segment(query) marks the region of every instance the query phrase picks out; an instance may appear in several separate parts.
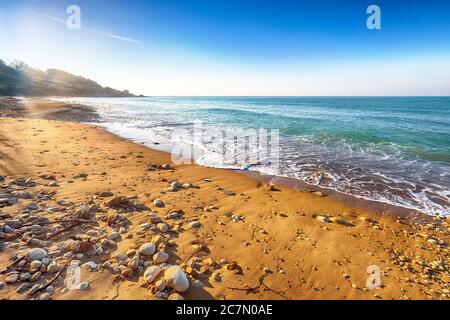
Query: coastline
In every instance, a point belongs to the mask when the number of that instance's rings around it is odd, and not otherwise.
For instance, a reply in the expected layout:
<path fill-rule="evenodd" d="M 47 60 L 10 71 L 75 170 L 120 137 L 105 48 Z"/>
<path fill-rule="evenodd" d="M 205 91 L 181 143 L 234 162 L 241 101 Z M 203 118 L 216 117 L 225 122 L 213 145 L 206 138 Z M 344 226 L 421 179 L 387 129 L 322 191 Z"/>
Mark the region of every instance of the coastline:
<path fill-rule="evenodd" d="M 279 182 L 272 191 L 264 182 L 268 178 L 240 172 L 190 165 L 173 166 L 175 170 L 148 170 L 148 163 L 170 163 L 170 155 L 123 139 L 100 128 L 75 122 L 60 122 L 69 119 L 96 118 L 87 107 L 67 105 L 63 103 L 24 99 L 25 112 L 24 119 L 0 118 L 2 143 L 5 147 L 0 160 L 0 175 L 5 176 L 4 185 L 21 176 L 29 177 L 38 182 L 38 188 L 49 192 L 56 191 L 57 198 L 72 202 L 74 206 L 56 215 L 61 217 L 69 214 L 86 202 L 92 202 L 101 207 L 100 213 L 106 216 L 112 212 L 96 194 L 107 191 L 126 196 L 145 205 L 149 210 L 125 215 L 130 224 L 116 248 L 103 257 L 94 257 L 99 264 L 109 261 L 115 265 L 114 253 L 127 251 L 158 234 L 175 242 L 175 246 L 165 249 L 171 256 L 170 261 L 192 269 L 192 280 L 202 281 L 205 286 L 200 288 L 192 286 L 184 296 L 189 299 L 404 299 L 449 298 L 447 290 L 449 277 L 446 267 L 449 252 L 446 246 L 449 236 L 447 221 L 420 215 L 420 219 L 432 224 L 433 228 L 409 218 L 414 213 L 389 206 L 370 204 L 369 200 L 352 199 L 337 192 L 320 190 L 312 186 L 294 185 L 291 181 Z M 51 296 L 56 299 L 113 299 L 153 299 L 148 285 L 141 283 L 142 274 L 133 274 L 131 282 L 126 276 L 116 284 L 112 273 L 104 267 L 97 272 L 87 272 L 92 285 L 88 292 L 59 291 Z M 371 265 L 379 265 L 383 273 L 383 288 L 376 290 L 366 290 L 367 268 Z M 155 214 L 169 225 L 168 233 L 152 228 L 142 231 L 140 226 L 147 221 L 149 214 Z M 0 270 L 4 267 L 20 247 L 9 244 L 1 253 Z M 1 214 L 14 215 L 32 200 L 20 200 L 17 205 L 0 208 Z M 239 290 L 252 287 L 267 270 L 267 284 L 272 290 Z M 167 188 L 173 180 L 194 185 L 199 188 L 183 188 L 175 192 L 168 192 Z M 16 293 L 17 286 L 7 286 L 0 294 L 9 298 L 30 298 Z M 445 267 L 440 271 L 439 266 L 430 273 L 415 262 L 423 259 L 429 269 L 433 261 L 441 261 Z M 186 213 L 182 221 L 172 221 L 164 216 L 171 210 L 182 210 Z M 52 188 L 45 179 L 38 178 L 44 174 L 55 175 L 58 186 Z M 115 229 L 98 220 L 98 229 L 103 231 L 102 238 Z M 152 203 L 159 197 L 166 203 L 165 208 L 157 208 Z M 199 269 L 191 268 L 193 257 L 199 257 Z M 203 226 L 197 230 L 188 226 L 195 220 Z M 80 226 L 74 234 L 83 234 L 88 227 Z M 51 218 L 56 216 L 43 210 L 42 214 Z M 204 261 L 210 258 L 215 262 L 213 267 Z M 81 173 L 87 173 L 86 178 L 74 178 Z M 73 234 L 61 234 L 60 241 Z M 236 220 L 231 214 L 244 218 Z M 439 239 L 436 244 L 428 239 Z M 229 263 L 219 264 L 225 258 Z"/>

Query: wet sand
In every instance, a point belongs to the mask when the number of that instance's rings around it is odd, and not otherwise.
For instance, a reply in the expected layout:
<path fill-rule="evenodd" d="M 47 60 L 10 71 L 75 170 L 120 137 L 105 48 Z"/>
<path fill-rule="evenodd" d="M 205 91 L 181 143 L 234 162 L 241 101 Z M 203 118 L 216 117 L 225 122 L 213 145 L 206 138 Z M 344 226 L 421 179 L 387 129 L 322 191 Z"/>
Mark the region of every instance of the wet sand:
<path fill-rule="evenodd" d="M 306 186 L 298 188 L 282 182 L 274 186 L 267 185 L 261 178 L 241 174 L 237 172 L 190 165 L 175 165 L 170 163 L 170 155 L 119 138 L 97 127 L 76 122 L 65 122 L 74 113 L 80 115 L 74 119 L 95 118 L 95 111 L 42 100 L 23 101 L 22 119 L 0 117 L 0 270 L 7 268 L 0 276 L 0 299 L 152 299 L 176 297 L 174 288 L 162 289 L 167 267 L 156 260 L 166 255 L 145 255 L 139 249 L 142 244 L 154 243 L 157 251 L 168 253 L 168 264 L 180 266 L 189 281 L 189 289 L 178 294 L 187 299 L 449 299 L 448 241 L 450 232 L 447 220 L 426 218 L 426 222 L 405 218 L 412 213 L 397 214 L 401 209 L 383 206 Z M 67 262 L 78 260 L 81 266 L 81 282 L 89 284 L 87 289 L 67 289 Z M 48 260 L 30 263 L 25 259 L 13 264 L 14 259 L 39 247 L 45 248 Z M 377 266 L 380 270 L 378 290 L 366 287 L 375 276 L 367 273 L 369 266 Z M 162 268 L 154 282 L 148 275 L 149 267 L 158 265 Z M 46 284 L 55 279 L 47 295 L 47 288 L 34 292 L 39 284 Z M 69 238 L 84 245 L 68 248 Z M 60 274 L 49 271 L 61 270 Z"/>

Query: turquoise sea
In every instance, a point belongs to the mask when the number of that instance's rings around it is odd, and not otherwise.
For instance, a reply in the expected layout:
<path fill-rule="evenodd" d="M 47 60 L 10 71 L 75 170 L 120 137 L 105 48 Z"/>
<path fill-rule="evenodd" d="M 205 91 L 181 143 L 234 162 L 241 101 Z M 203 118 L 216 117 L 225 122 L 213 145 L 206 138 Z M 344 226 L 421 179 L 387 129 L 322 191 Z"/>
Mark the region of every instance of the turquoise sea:
<path fill-rule="evenodd" d="M 255 170 L 268 174 L 294 178 L 356 196 L 421 210 L 428 214 L 450 215 L 450 97 L 146 97 L 142 98 L 93 98 L 65 99 L 96 107 L 102 119 L 103 125 L 119 135 L 155 146 L 155 141 L 160 146 L 168 147 L 181 144 L 188 145 L 192 142 L 190 136 L 174 137 L 173 130 L 181 128 L 191 130 L 194 121 L 201 121 L 204 128 L 255 128 L 278 129 L 280 133 L 280 167 L 275 173 L 262 163 L 251 166 L 245 162 L 245 157 L 234 163 L 218 162 L 216 154 L 219 147 L 212 142 L 202 146 L 203 156 L 197 159 L 200 165 Z"/>

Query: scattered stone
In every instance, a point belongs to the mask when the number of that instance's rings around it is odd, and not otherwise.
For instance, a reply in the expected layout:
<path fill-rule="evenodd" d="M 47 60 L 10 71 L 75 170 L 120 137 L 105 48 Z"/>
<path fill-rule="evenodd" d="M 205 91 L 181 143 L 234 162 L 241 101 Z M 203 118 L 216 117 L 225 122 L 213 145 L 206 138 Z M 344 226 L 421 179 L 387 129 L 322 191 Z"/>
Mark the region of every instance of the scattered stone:
<path fill-rule="evenodd" d="M 165 242 L 165 240 L 163 236 L 159 235 L 155 235 L 152 239 L 151 241 L 155 246 L 159 246 L 161 244 Z"/>
<path fill-rule="evenodd" d="M 73 178 L 87 178 L 88 176 L 88 174 L 86 173 L 81 173 L 77 175 Z"/>
<path fill-rule="evenodd" d="M 166 207 L 165 206 L 164 202 L 160 199 L 155 199 L 153 203 L 155 207 L 162 208 Z"/>
<path fill-rule="evenodd" d="M 211 279 L 216 282 L 221 282 L 222 280 L 222 276 L 219 272 L 215 272 L 211 275 Z"/>
<path fill-rule="evenodd" d="M 5 281 L 6 284 L 15 284 L 19 279 L 19 274 L 15 272 L 16 273 L 12 273 L 6 276 Z"/>
<path fill-rule="evenodd" d="M 50 293 L 44 293 L 39 296 L 39 300 L 46 301 L 44 300 L 49 300 L 50 298 Z"/>
<path fill-rule="evenodd" d="M 47 269 L 47 272 L 51 274 L 58 272 L 60 269 L 59 265 L 58 265 L 54 263 L 53 263 L 49 265 Z"/>
<path fill-rule="evenodd" d="M 133 207 L 133 203 L 129 198 L 125 197 L 114 197 L 114 198 L 106 202 L 106 205 L 109 207 L 114 209 L 119 208 L 125 209 L 131 207 Z"/>
<path fill-rule="evenodd" d="M 26 273 L 21 273 L 19 279 L 19 280 L 23 282 L 24 281 L 28 281 L 31 277 L 31 273 L 25 272 Z"/>
<path fill-rule="evenodd" d="M 86 233 L 86 235 L 93 237 L 97 237 L 100 236 L 100 232 L 96 230 L 88 230 Z"/>
<path fill-rule="evenodd" d="M 128 232 L 128 229 L 125 227 L 120 227 L 119 232 L 120 234 L 124 234 Z"/>
<path fill-rule="evenodd" d="M 122 253 L 118 253 L 115 255 L 115 259 L 118 261 L 125 261 L 127 258 L 128 257 L 124 254 Z M 143 254 L 142 251 L 141 254 Z"/>
<path fill-rule="evenodd" d="M 151 266 L 147 268 L 143 275 L 144 279 L 147 283 L 152 284 L 161 272 L 163 270 L 158 266 Z"/>
<path fill-rule="evenodd" d="M 119 233 L 116 231 L 114 231 L 110 233 L 107 238 L 110 240 L 115 240 L 119 237 Z"/>
<path fill-rule="evenodd" d="M 33 285 L 31 289 L 30 289 L 28 294 L 30 295 L 34 295 L 37 292 L 42 288 L 42 285 L 40 284 L 36 284 L 34 285 Z"/>
<path fill-rule="evenodd" d="M 31 211 L 35 211 L 39 209 L 39 207 L 35 204 L 30 204 L 29 206 L 28 204 L 27 210 Z"/>
<path fill-rule="evenodd" d="M 231 217 L 231 221 L 236 222 L 243 221 L 244 219 L 244 217 L 240 215 L 232 214 Z"/>
<path fill-rule="evenodd" d="M 156 250 L 155 244 L 153 243 L 145 243 L 139 247 L 139 253 L 145 256 L 150 256 L 154 254 Z"/>
<path fill-rule="evenodd" d="M 31 285 L 29 282 L 25 282 L 21 284 L 16 291 L 18 293 L 22 293 L 28 289 Z"/>
<path fill-rule="evenodd" d="M 31 270 L 36 270 L 40 268 L 42 264 L 42 262 L 38 260 L 35 260 L 31 262 L 30 266 Z"/>
<path fill-rule="evenodd" d="M 318 220 L 324 223 L 331 223 L 331 221 L 328 217 L 324 216 L 317 216 L 317 220 Z"/>
<path fill-rule="evenodd" d="M 89 289 L 90 287 L 89 283 L 87 282 L 84 282 L 80 283 L 77 287 L 77 289 L 81 291 L 85 291 Z"/>
<path fill-rule="evenodd" d="M 347 226 L 351 226 L 352 224 L 345 220 L 341 218 L 335 217 L 333 217 L 329 219 L 331 222 L 342 225 Z"/>
<path fill-rule="evenodd" d="M 176 265 L 170 267 L 165 270 L 164 274 L 164 278 L 168 286 L 174 289 L 175 291 L 180 292 L 185 292 L 189 287 L 189 281 L 180 266 Z"/>
<path fill-rule="evenodd" d="M 156 281 L 155 286 L 159 291 L 162 291 L 166 289 L 166 284 L 164 279 L 159 279 L 161 280 Z"/>
<path fill-rule="evenodd" d="M 164 233 L 165 233 L 169 230 L 169 226 L 165 223 L 161 223 L 157 224 L 158 231 L 159 230 Z"/>
<path fill-rule="evenodd" d="M 175 192 L 181 189 L 182 187 L 181 183 L 179 181 L 175 181 L 171 183 L 168 189 L 169 191 L 174 192 Z"/>
<path fill-rule="evenodd" d="M 177 219 L 181 218 L 184 214 L 184 212 L 182 211 L 174 211 L 170 212 L 167 216 L 167 219 Z"/>
<path fill-rule="evenodd" d="M 29 280 L 31 282 L 35 282 L 39 280 L 42 274 L 43 273 L 39 271 L 39 272 L 34 273 Z"/>
<path fill-rule="evenodd" d="M 196 229 L 201 228 L 202 225 L 201 222 L 197 221 L 194 221 L 189 224 L 191 228 L 192 228 Z"/>
<path fill-rule="evenodd" d="M 112 192 L 108 191 L 103 191 L 105 192 L 101 192 L 99 195 L 99 197 L 104 198 L 111 197 L 115 195 Z"/>
<path fill-rule="evenodd" d="M 93 261 L 89 261 L 85 263 L 81 266 L 84 267 L 88 268 L 92 271 L 96 271 L 98 269 L 98 265 Z"/>
<path fill-rule="evenodd" d="M 128 264 L 128 266 L 130 269 L 134 270 L 138 269 L 139 265 L 139 253 L 138 253 L 134 255 L 135 256 L 131 258 Z"/>
<path fill-rule="evenodd" d="M 163 263 L 167 261 L 169 258 L 169 254 L 168 254 L 164 252 L 157 252 L 153 257 L 153 261 L 157 264 Z"/>
<path fill-rule="evenodd" d="M 66 257 L 69 258 L 72 256 L 69 253 L 70 251 L 72 254 L 82 253 L 86 252 L 93 248 L 93 244 L 91 243 L 90 239 L 77 240 L 71 239 L 65 240 L 62 244 L 61 248 L 63 252 L 68 252 L 66 253 L 70 255 Z"/>
<path fill-rule="evenodd" d="M 107 223 L 109 227 L 110 225 L 110 227 L 114 225 L 119 219 L 119 214 L 117 213 L 112 213 L 107 216 Z"/>
<path fill-rule="evenodd" d="M 185 300 L 183 296 L 182 296 L 178 293 L 173 293 L 169 296 L 168 300 L 180 301 Z"/>
<path fill-rule="evenodd" d="M 161 218 L 156 215 L 157 214 L 154 214 L 150 215 L 150 223 L 154 224 L 158 224 L 158 223 L 162 222 Z"/>
<path fill-rule="evenodd" d="M 47 257 L 47 253 L 44 249 L 38 248 L 34 248 L 30 250 L 29 250 L 26 255 L 26 259 L 30 262 L 37 260 L 40 261 Z"/>

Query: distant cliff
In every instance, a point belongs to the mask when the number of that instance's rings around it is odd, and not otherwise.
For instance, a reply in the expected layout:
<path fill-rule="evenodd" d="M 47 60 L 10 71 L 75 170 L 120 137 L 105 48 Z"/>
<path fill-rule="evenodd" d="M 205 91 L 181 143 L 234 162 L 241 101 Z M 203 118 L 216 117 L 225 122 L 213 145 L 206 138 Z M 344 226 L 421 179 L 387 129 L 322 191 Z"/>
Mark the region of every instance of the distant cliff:
<path fill-rule="evenodd" d="M 135 96 L 126 90 L 122 91 L 117 90 L 107 87 L 103 87 L 94 81 L 59 70 L 55 69 L 49 69 L 45 72 L 40 70 L 34 69 L 21 62 L 17 62 L 7 66 L 1 59 L 0 61 L 0 96 L 65 96 L 88 97 L 130 97 Z"/>

